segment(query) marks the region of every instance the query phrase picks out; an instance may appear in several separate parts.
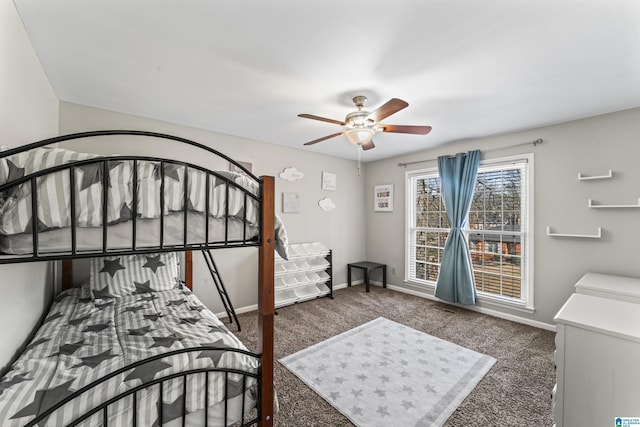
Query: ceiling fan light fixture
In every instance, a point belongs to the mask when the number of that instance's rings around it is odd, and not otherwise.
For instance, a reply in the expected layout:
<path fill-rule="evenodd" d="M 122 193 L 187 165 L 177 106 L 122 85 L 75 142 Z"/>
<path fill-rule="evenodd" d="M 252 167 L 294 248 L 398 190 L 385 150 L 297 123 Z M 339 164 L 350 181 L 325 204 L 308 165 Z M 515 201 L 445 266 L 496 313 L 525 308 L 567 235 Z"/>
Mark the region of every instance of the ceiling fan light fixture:
<path fill-rule="evenodd" d="M 358 109 L 346 115 L 344 121 L 337 120 L 309 114 L 299 114 L 300 117 L 326 122 L 342 126 L 342 130 L 333 134 L 304 143 L 305 146 L 312 145 L 325 140 L 339 136 L 344 135 L 352 144 L 362 148 L 362 150 L 369 150 L 375 148 L 373 141 L 373 135 L 379 132 L 424 135 L 428 134 L 431 130 L 431 126 L 386 125 L 379 122 L 409 106 L 407 102 L 397 98 L 392 98 L 372 112 L 362 110 L 366 101 L 366 96 L 357 96 L 352 99 Z"/>
<path fill-rule="evenodd" d="M 361 145 L 369 143 L 372 139 L 375 132 L 372 128 L 355 128 L 354 129 L 350 129 L 346 131 L 346 136 L 351 143 L 355 145 Z"/>
<path fill-rule="evenodd" d="M 359 110 L 348 114 L 345 119 L 345 123 L 347 127 L 354 128 L 361 128 L 373 124 L 373 121 L 368 119 L 370 113 L 366 111 Z"/>

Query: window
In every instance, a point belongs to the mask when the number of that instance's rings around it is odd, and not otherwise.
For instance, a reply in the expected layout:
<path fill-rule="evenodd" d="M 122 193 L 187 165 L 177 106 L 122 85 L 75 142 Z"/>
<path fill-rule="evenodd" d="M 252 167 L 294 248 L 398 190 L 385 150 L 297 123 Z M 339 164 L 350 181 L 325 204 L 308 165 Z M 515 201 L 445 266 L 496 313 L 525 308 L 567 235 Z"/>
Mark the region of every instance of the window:
<path fill-rule="evenodd" d="M 532 309 L 531 268 L 531 247 L 529 227 L 529 219 L 532 208 L 530 201 L 530 187 L 533 156 L 526 156 L 512 159 L 503 159 L 481 162 L 465 234 L 469 247 L 478 298 Z M 450 230 L 450 226 L 444 205 L 437 168 L 407 172 L 407 278 L 409 282 L 432 286 L 436 283 L 446 240 Z"/>

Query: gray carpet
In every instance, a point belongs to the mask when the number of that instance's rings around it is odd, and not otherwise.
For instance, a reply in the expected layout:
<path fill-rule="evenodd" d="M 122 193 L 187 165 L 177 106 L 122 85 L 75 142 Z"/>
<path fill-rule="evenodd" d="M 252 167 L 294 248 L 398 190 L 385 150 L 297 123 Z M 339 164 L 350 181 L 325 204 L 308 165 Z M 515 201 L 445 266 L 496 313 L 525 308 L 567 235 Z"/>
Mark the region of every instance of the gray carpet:
<path fill-rule="evenodd" d="M 383 317 L 473 350 L 496 358 L 497 362 L 446 422 L 444 426 L 551 426 L 551 393 L 555 380 L 553 362 L 554 336 L 552 332 L 457 308 L 451 313 L 438 307 L 451 307 L 425 299 L 374 286 L 368 295 L 361 285 L 335 291 L 334 299 L 322 298 L 278 309 L 278 314 L 275 318 L 275 358 L 281 358 L 379 317 Z M 351 422 L 279 363 L 275 363 L 275 378 L 280 407 L 273 423 L 277 426 L 351 426 Z M 235 333 L 251 350 L 255 350 L 257 320 L 255 312 L 238 315 L 244 330 Z"/>

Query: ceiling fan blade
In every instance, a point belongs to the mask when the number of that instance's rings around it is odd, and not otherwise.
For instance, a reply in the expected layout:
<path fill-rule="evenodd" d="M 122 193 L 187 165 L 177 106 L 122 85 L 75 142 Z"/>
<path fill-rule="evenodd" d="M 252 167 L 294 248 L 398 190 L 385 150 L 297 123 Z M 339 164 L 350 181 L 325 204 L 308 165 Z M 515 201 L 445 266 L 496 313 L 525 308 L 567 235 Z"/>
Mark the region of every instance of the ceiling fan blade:
<path fill-rule="evenodd" d="M 325 140 L 336 137 L 344 134 L 342 133 L 344 132 L 339 132 L 314 140 L 310 141 L 304 144 L 305 146 L 308 145 L 312 145 Z"/>
<path fill-rule="evenodd" d="M 372 139 L 370 142 L 366 143 L 361 145 L 362 149 L 365 150 L 373 149 L 375 146 L 375 145 Z"/>
<path fill-rule="evenodd" d="M 432 126 L 422 126 L 400 125 L 390 125 L 382 124 L 378 127 L 382 128 L 382 132 L 402 133 L 409 134 L 413 134 L 426 135 L 432 130 Z"/>
<path fill-rule="evenodd" d="M 322 121 L 343 126 L 346 124 L 344 122 L 332 119 L 314 115 L 308 114 L 299 114 L 298 117 L 306 118 L 316 120 Z"/>
<path fill-rule="evenodd" d="M 368 117 L 370 119 L 377 123 L 378 122 L 395 113 L 405 108 L 409 105 L 406 101 L 395 98 L 393 98 L 387 102 L 371 113 Z"/>

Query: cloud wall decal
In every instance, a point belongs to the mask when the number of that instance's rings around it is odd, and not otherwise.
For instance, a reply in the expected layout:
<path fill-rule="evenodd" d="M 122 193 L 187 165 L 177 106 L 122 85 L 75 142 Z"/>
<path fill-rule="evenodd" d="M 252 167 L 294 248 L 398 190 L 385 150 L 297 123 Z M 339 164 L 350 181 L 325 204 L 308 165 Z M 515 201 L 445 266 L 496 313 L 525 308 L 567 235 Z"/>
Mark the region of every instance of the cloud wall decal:
<path fill-rule="evenodd" d="M 281 178 L 288 181 L 294 181 L 302 179 L 304 176 L 303 172 L 299 171 L 294 167 L 286 167 L 278 176 Z"/>
<path fill-rule="evenodd" d="M 318 203 L 319 207 L 323 210 L 326 211 L 330 211 L 336 208 L 336 206 L 333 201 L 329 198 L 322 198 Z"/>

